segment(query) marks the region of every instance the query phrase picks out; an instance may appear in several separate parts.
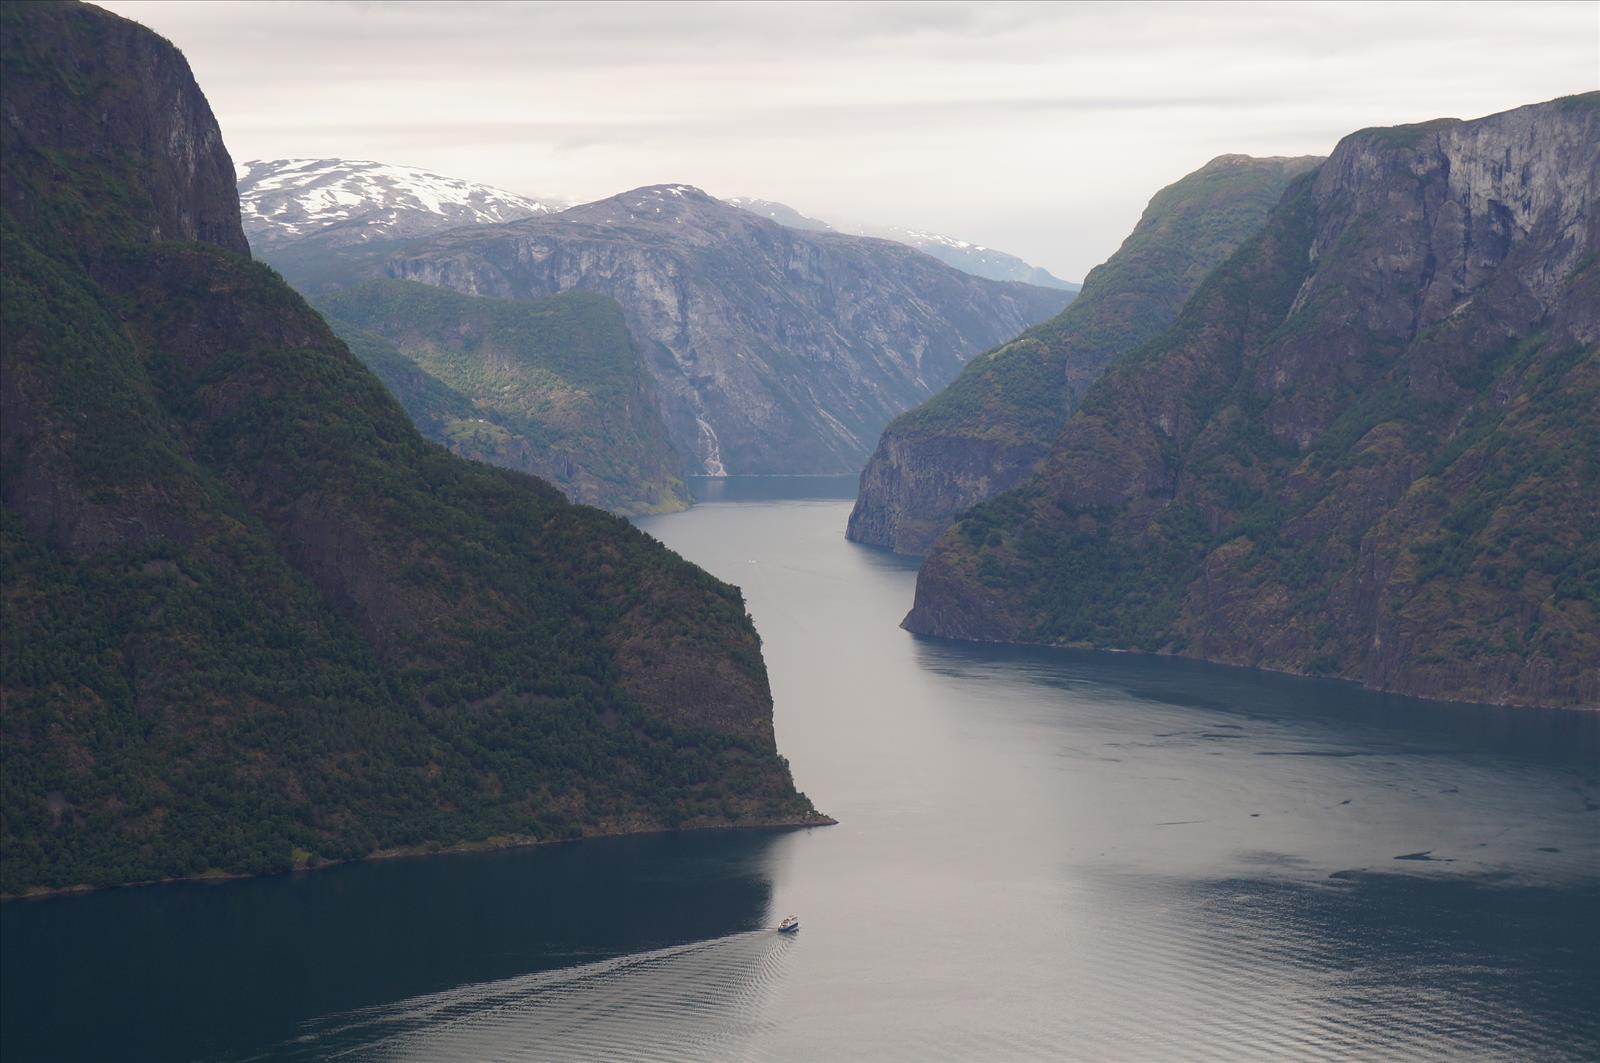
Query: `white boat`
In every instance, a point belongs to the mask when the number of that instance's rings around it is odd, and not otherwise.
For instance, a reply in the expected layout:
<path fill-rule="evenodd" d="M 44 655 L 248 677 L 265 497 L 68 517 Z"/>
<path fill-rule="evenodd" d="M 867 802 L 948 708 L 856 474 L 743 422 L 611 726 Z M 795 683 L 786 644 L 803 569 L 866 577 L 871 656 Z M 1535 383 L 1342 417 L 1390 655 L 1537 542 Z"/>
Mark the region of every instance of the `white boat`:
<path fill-rule="evenodd" d="M 784 918 L 780 923 L 777 929 L 781 933 L 793 933 L 798 931 L 800 925 L 797 916 L 790 915 Z"/>

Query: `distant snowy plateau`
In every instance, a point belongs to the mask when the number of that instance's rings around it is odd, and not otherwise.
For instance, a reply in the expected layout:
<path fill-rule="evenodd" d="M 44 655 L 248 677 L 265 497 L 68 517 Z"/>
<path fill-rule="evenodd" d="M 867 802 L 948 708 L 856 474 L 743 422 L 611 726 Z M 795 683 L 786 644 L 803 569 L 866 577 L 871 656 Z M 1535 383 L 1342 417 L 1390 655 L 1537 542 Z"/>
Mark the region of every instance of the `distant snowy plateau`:
<path fill-rule="evenodd" d="M 501 223 L 558 211 L 572 204 L 563 201 L 532 198 L 413 167 L 337 159 L 252 160 L 236 167 L 243 225 L 253 245 L 258 247 L 278 245 L 314 234 L 341 233 L 355 243 L 376 237 L 402 237 L 466 225 Z"/>
<path fill-rule="evenodd" d="M 413 167 L 358 160 L 298 158 L 244 162 L 236 168 L 243 226 L 253 246 L 259 249 L 278 247 L 311 236 L 336 244 L 358 244 L 378 238 L 405 238 L 467 225 L 502 223 L 562 211 L 575 203 L 550 197 L 530 197 Z M 792 228 L 885 238 L 917 249 L 974 276 L 1076 291 L 1078 286 L 1007 253 L 940 234 L 896 227 L 833 225 L 807 216 L 779 202 L 736 196 L 725 201 Z"/>

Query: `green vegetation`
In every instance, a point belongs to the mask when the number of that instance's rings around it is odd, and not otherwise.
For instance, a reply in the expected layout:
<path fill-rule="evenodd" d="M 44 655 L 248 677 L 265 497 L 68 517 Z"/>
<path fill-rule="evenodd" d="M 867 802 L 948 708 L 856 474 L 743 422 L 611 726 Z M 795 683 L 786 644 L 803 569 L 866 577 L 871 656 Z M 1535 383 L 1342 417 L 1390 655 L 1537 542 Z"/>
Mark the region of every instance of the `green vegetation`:
<path fill-rule="evenodd" d="M 892 422 L 863 475 L 862 492 L 850 524 L 849 537 L 911 553 L 925 552 L 959 512 L 1024 482 L 1046 454 L 1079 401 L 1108 366 L 1164 332 L 1205 277 L 1260 226 L 1293 177 L 1314 167 L 1315 159 L 1257 159 L 1225 155 L 1156 194 L 1135 229 L 1115 255 L 1090 273 L 1078 298 L 1059 315 L 997 349 L 972 360 L 950 387 Z"/>
<path fill-rule="evenodd" d="M 324 294 L 318 306 L 355 353 L 382 378 L 426 436 L 469 458 L 540 475 L 577 500 L 628 514 L 680 509 L 689 502 L 641 360 L 616 303 L 602 296 L 576 291 L 533 301 L 479 298 L 412 282 L 373 280 Z"/>
<path fill-rule="evenodd" d="M 1140 346 L 1166 328 L 1201 281 L 1262 223 L 1290 180 L 1315 164 L 1315 159 L 1255 159 L 1227 155 L 1155 194 L 1136 228 L 1115 255 L 1089 274 L 1077 299 L 1058 316 L 1031 329 L 1012 342 L 972 360 L 951 385 L 892 424 L 888 432 L 909 436 L 958 434 L 1048 445 L 1090 383 L 1118 356 Z"/>
<path fill-rule="evenodd" d="M 85 79 L 94 92 L 20 90 L 52 106 L 5 126 L 4 298 L 0 302 L 5 380 L 0 522 L 0 893 L 198 874 L 271 872 L 395 848 L 573 837 L 600 832 L 711 824 L 817 821 L 774 748 L 765 667 L 740 595 L 614 516 L 566 501 L 535 478 L 463 460 L 421 437 L 381 384 L 272 270 L 209 243 L 148 243 L 148 214 L 182 215 L 164 190 L 95 200 L 97 161 L 132 152 L 113 137 L 208 143 L 204 107 L 158 111 L 172 130 L 98 124 L 126 84 L 97 70 L 134 47 L 154 50 L 161 69 L 198 98 L 175 51 L 139 27 L 85 6 L 5 6 L 7 79 Z M 96 149 L 52 156 L 38 148 L 35 123 L 66 144 L 78 133 Z M 90 200 L 105 225 L 83 238 L 59 221 Z"/>
<path fill-rule="evenodd" d="M 1386 247 L 1427 246 L 1423 222 L 1402 197 L 1374 197 L 1372 213 L 1344 219 L 1335 245 L 1312 258 L 1313 234 L 1332 227 L 1313 201 L 1309 176 L 1290 188 L 1264 228 L 1201 285 L 1170 330 L 1118 361 L 1085 397 L 1036 475 L 965 514 L 924 566 L 912 630 L 1032 642 L 1129 648 L 1338 676 L 1434 697 L 1562 705 L 1600 702 L 1600 546 L 1591 501 L 1600 490 L 1600 352 L 1593 343 L 1600 271 L 1592 254 L 1572 268 L 1551 311 L 1538 311 L 1509 279 L 1486 285 L 1468 302 L 1413 332 L 1411 296 L 1371 266 L 1375 239 Z M 1415 126 L 1390 136 L 1358 135 L 1350 151 L 1411 151 Z M 1593 146 L 1592 118 L 1559 101 L 1548 108 L 1590 124 L 1573 141 Z M 1502 270 L 1519 269 L 1547 251 L 1512 249 Z"/>

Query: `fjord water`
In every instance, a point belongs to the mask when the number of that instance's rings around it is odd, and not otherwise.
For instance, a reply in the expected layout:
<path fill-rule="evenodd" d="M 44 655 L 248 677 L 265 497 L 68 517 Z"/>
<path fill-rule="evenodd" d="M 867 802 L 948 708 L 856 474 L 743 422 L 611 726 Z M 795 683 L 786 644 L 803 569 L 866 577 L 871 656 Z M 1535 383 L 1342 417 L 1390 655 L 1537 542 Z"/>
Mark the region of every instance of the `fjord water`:
<path fill-rule="evenodd" d="M 889 1059 L 1597 1058 L 1600 1041 L 1600 716 L 1430 704 L 1324 683 L 1145 657 L 963 645 L 915 639 L 895 626 L 911 602 L 914 564 L 842 539 L 851 483 L 782 480 L 719 483 L 693 511 L 639 522 L 670 546 L 744 589 L 772 676 L 778 739 L 801 787 L 840 824 L 804 832 L 730 831 L 601 840 L 524 850 L 367 864 L 241 883 L 172 885 L 5 905 L 1 991 L 4 1058 L 465 1060 L 578 1059 Z M 769 930 L 789 911 L 803 920 L 793 939 Z"/>

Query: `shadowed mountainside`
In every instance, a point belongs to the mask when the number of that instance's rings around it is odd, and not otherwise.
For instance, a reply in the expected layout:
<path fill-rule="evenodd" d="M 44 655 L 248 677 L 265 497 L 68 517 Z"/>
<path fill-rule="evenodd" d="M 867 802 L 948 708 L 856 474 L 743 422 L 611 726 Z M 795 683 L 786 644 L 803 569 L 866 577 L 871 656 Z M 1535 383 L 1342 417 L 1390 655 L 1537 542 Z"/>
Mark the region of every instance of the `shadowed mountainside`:
<path fill-rule="evenodd" d="M 1154 195 L 1137 226 L 1116 254 L 1090 273 L 1078 298 L 1057 317 L 972 360 L 945 390 L 891 422 L 862 474 L 860 493 L 846 532 L 849 539 L 912 554 L 924 553 L 957 513 L 1024 480 L 1040 462 L 1086 388 L 1117 358 L 1165 329 L 1206 275 L 1258 229 L 1292 177 L 1316 165 L 1317 159 L 1257 159 L 1234 155 L 1221 157 Z"/>
<path fill-rule="evenodd" d="M 1353 679 L 1377 688 L 1440 698 L 1531 705 L 1600 705 L 1600 124 L 1600 94 L 1584 94 L 1482 118 L 1358 132 L 1345 138 L 1318 172 L 1296 181 L 1255 238 L 1206 280 L 1167 333 L 1116 364 L 1085 397 L 1035 477 L 971 511 L 938 541 L 920 573 L 910 630 L 959 638 L 1130 648 Z"/>
<path fill-rule="evenodd" d="M 546 839 L 675 826 L 820 822 L 774 749 L 767 675 L 741 596 L 616 517 L 568 502 L 536 479 L 466 461 L 421 438 L 378 381 L 274 272 L 246 258 L 230 162 L 214 119 L 180 52 L 145 28 L 85 4 L 11 4 L 0 10 L 0 41 L 7 77 L 0 157 L 4 234 L 0 411 L 4 650 L 0 687 L 0 892 L 200 874 L 268 872 L 389 850 Z"/>

